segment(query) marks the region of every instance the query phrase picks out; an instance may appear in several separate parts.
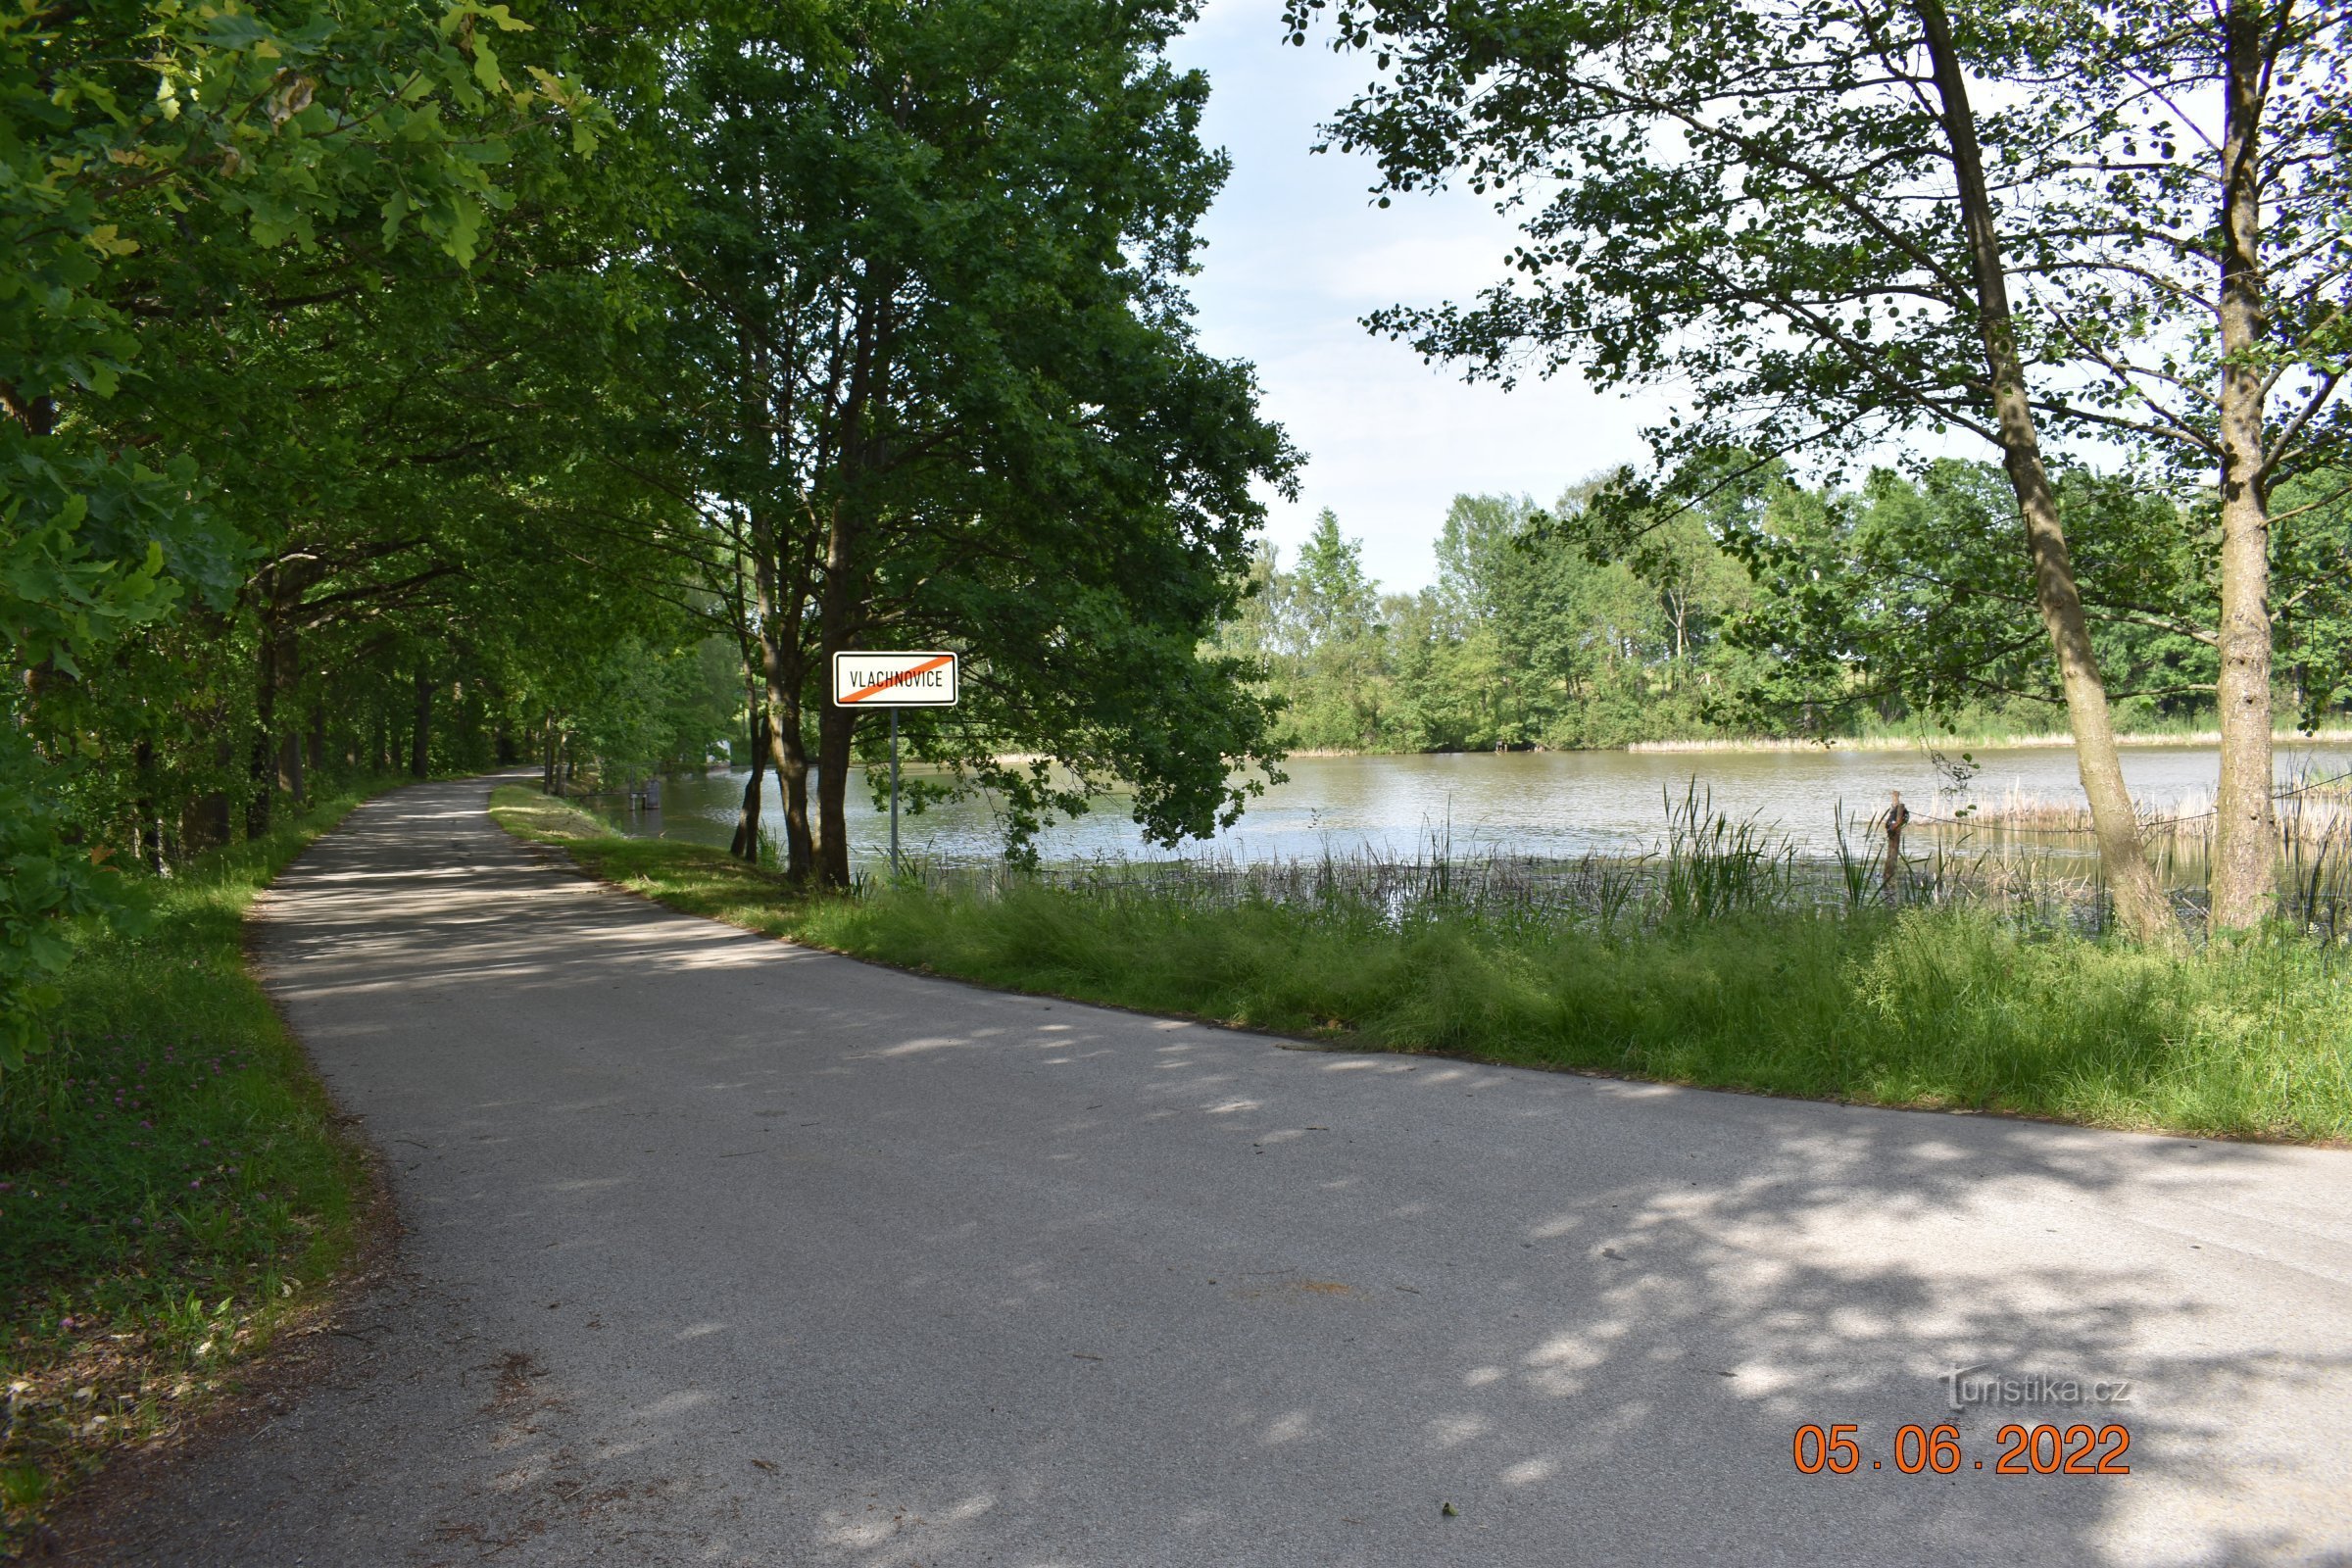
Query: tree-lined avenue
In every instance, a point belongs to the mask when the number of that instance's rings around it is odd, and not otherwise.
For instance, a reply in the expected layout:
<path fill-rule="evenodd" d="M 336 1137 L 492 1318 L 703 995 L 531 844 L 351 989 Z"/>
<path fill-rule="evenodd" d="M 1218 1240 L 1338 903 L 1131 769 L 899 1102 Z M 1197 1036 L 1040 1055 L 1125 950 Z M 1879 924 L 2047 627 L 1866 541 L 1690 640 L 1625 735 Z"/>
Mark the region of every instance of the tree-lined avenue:
<path fill-rule="evenodd" d="M 79 1560 L 195 1563 L 1442 1564 L 2318 1561 L 2352 1548 L 2342 1410 L 2352 1393 L 2352 1156 L 1788 1102 L 1417 1058 L 1316 1052 L 1195 1024 L 978 990 L 749 937 L 606 890 L 490 825 L 477 782 L 416 786 L 364 808 L 285 875 L 259 916 L 262 971 L 340 1101 L 383 1155 L 404 1229 L 396 1280 L 346 1307 L 329 1375 L 257 1431 L 132 1473 L 145 1501 L 67 1524 Z M 2008 1422 L 2128 1426 L 2130 1477 L 1993 1475 Z M 1984 1376 L 2129 1380 L 2130 1399 L 2103 1407 L 1948 1405 L 1954 1366 Z M 1968 1463 L 1950 1477 L 1896 1473 L 1897 1427 L 1955 1423 Z M 1859 1425 L 1856 1474 L 1797 1474 L 1797 1426 Z"/>

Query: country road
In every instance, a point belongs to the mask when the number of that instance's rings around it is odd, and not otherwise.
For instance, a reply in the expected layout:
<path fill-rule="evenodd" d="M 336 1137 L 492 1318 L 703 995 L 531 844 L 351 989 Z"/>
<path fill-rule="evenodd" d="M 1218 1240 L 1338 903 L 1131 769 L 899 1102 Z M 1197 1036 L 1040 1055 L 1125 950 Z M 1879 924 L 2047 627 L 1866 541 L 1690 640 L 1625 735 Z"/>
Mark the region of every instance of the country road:
<path fill-rule="evenodd" d="M 145 1475 L 146 1494 L 70 1544 L 74 1560 L 183 1565 L 1049 1565 L 2179 1564 L 2352 1562 L 2352 1154 L 1794 1102 L 1397 1056 L 1317 1053 L 1239 1032 L 969 988 L 760 940 L 596 886 L 491 824 L 480 780 L 412 787 L 368 806 L 293 866 L 257 915 L 260 968 L 336 1097 L 383 1158 L 404 1227 L 395 1278 L 344 1311 L 344 1351 L 283 1411 Z M 1997 1473 L 2008 1423 L 2126 1428 L 2130 1475 Z M 1857 1426 L 1854 1473 L 1798 1473 L 1791 1437 L 1801 1424 Z M 1958 1427 L 1956 1473 L 1901 1473 L 1898 1427 Z M 2035 1379 L 2105 1385 L 2109 1403 L 2053 1403 Z"/>

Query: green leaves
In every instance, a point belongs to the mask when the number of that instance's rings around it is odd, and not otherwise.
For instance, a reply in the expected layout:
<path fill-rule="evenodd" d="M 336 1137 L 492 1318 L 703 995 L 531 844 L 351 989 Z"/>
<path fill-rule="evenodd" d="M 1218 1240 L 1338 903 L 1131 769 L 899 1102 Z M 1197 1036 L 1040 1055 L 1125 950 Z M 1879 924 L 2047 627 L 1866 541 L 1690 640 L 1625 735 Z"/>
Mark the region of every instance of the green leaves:
<path fill-rule="evenodd" d="M 1742 645 L 1771 657 L 1750 689 L 1725 696 L 1749 716 L 1905 711 L 1941 723 L 1968 710 L 1996 711 L 2016 699 L 2054 711 L 2059 698 L 2029 562 L 2015 546 L 2014 499 L 2004 474 L 1993 466 L 1945 460 L 1929 466 L 1917 481 L 1882 468 L 1856 493 L 1808 495 L 1772 476 L 1761 487 L 1766 504 L 1729 537 L 1763 590 L 1735 630 Z M 2115 698 L 2139 713 L 2192 708 L 2212 689 L 2215 656 L 2194 628 L 2212 613 L 2212 587 L 2195 570 L 2195 518 L 2166 497 L 2076 468 L 2057 476 L 2062 517 L 2086 582 L 2085 601 L 2101 664 L 2111 675 Z"/>
<path fill-rule="evenodd" d="M 57 979 L 73 957 L 73 948 L 65 933 L 65 923 L 85 917 L 116 916 L 128 921 L 139 906 L 122 876 L 107 866 L 104 853 L 78 852 L 62 844 L 41 762 L 25 737 L 12 726 L 0 730 L 0 798 L 13 804 L 0 813 L 0 1085 L 48 1048 L 43 1016 L 61 998 Z"/>
<path fill-rule="evenodd" d="M 1160 53 L 1184 8 L 1067 0 L 1011 8 L 958 0 L 913 12 L 882 4 L 763 15 L 696 38 L 674 106 L 680 159 L 696 188 L 662 257 L 681 284 L 671 319 L 684 493 L 707 497 L 771 601 L 749 663 L 774 662 L 780 724 L 795 747 L 826 651 L 859 645 L 961 647 L 972 656 L 965 707 L 911 728 L 914 750 L 1004 791 L 1015 849 L 1047 814 L 1077 809 L 1118 778 L 1135 782 L 1138 819 L 1162 840 L 1207 833 L 1234 805 L 1226 760 L 1266 754 L 1264 704 L 1200 645 L 1229 606 L 1260 506 L 1252 482 L 1287 483 L 1297 456 L 1259 414 L 1251 371 L 1199 351 L 1182 291 L 1199 222 L 1225 168 L 1198 139 L 1201 80 L 1170 71 Z M 1052 757 L 1034 768 L 999 762 L 1008 751 Z M 848 725 L 833 723 L 821 744 L 846 748 Z"/>
<path fill-rule="evenodd" d="M 287 515 L 361 507 L 355 486 L 303 489 L 353 455 L 310 366 L 282 350 L 292 340 L 358 346 L 360 364 L 398 358 L 399 312 L 353 309 L 329 330 L 310 330 L 320 309 L 416 290 L 456 303 L 448 267 L 476 268 L 516 179 L 548 185 L 556 165 L 590 144 L 601 112 L 534 30 L 503 5 L 459 4 L 437 14 L 391 0 L 299 0 L 289 7 L 108 0 L 92 6 L 0 8 L 0 636 L 10 662 L 0 711 L 20 781 L 0 794 L 0 841 L 14 847 L 19 897 L 0 913 L 0 1015 L 21 1053 L 42 1005 L 37 976 L 56 956 L 53 924 L 107 905 L 68 843 L 95 826 L 46 805 L 79 798 L 101 758 L 122 769 L 125 730 L 147 743 L 185 698 L 183 669 L 153 691 L 122 681 L 191 606 L 220 616 L 236 606 L 256 537 L 281 533 Z M 534 91 L 509 79 L 525 54 L 537 55 Z"/>

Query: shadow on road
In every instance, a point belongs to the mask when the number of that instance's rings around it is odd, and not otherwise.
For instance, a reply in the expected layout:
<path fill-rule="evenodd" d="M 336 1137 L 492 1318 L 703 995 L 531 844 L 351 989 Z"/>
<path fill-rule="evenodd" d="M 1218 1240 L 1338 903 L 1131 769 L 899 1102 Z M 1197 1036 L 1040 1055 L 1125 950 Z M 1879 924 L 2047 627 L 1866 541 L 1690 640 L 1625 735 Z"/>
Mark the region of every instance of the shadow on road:
<path fill-rule="evenodd" d="M 264 950 L 273 991 L 393 1168 L 413 1278 L 374 1306 L 386 1331 L 300 1414 L 229 1452 L 201 1456 L 129 1533 L 155 1560 L 239 1561 L 298 1540 L 317 1561 L 968 1563 L 2220 1563 L 2346 1560 L 2352 1163 L 2339 1154 L 1801 1103 L 1409 1058 L 1298 1053 L 1249 1035 L 969 989 L 780 947 L 548 873 L 481 821 L 479 787 L 435 786 L 380 802 L 316 850 L 269 902 Z M 1997 1474 L 2009 1423 L 2128 1428 L 2130 1475 Z M 1857 1471 L 1801 1475 L 1790 1450 L 1799 1425 L 1855 1425 Z M 1959 1472 L 1901 1474 L 1898 1427 L 1957 1427 Z M 2046 1383 L 2127 1386 L 2070 1403 Z"/>

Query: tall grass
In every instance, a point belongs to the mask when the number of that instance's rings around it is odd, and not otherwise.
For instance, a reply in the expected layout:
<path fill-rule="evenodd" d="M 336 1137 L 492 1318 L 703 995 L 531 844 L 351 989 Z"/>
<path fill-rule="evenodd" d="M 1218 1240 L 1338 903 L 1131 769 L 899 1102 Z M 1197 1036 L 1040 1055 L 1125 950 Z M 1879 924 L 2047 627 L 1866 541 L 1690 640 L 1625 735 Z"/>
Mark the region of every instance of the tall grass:
<path fill-rule="evenodd" d="M 2352 934 L 2352 776 L 2306 771 L 2279 791 L 2275 800 L 2278 859 L 2278 917 L 2328 942 Z M 2006 861 L 2047 860 L 2070 849 L 2085 860 L 2093 828 L 2087 808 L 2080 799 L 2054 798 L 2011 789 L 1961 822 L 1926 822 L 1922 828 L 1936 844 L 1970 844 Z M 2194 894 L 2185 906 L 2195 908 L 2207 882 L 2219 815 L 2210 792 L 2192 792 L 2160 807 L 2142 803 L 2137 808 L 2141 835 L 2162 881 Z"/>
<path fill-rule="evenodd" d="M 1751 816 L 1737 820 L 1713 808 L 1711 793 L 1692 779 L 1679 802 L 1669 791 L 1663 796 L 1667 828 L 1659 900 L 1663 917 L 1677 921 L 1715 919 L 1735 913 L 1787 906 L 1796 886 L 1794 844 Z"/>

